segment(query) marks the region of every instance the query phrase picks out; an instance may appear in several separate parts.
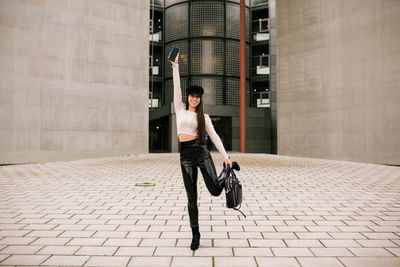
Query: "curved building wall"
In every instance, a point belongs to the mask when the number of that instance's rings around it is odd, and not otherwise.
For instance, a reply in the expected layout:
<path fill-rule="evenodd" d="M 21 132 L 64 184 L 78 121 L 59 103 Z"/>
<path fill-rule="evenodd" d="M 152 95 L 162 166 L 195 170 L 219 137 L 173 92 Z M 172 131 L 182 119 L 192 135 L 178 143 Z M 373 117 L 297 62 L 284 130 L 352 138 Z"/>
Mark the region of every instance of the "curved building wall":
<path fill-rule="evenodd" d="M 400 27 L 400 1 L 367 1 L 361 0 L 339 1 L 329 1 L 309 0 L 305 6 L 304 1 L 289 0 L 276 2 L 277 22 L 277 56 L 278 150 L 278 154 L 400 165 Z"/>
<path fill-rule="evenodd" d="M 183 90 L 183 98 L 185 98 L 184 88 L 190 85 L 200 85 L 205 89 L 204 100 L 208 105 L 225 105 L 240 106 L 240 30 L 240 1 L 187 1 L 167 0 L 165 11 L 165 34 L 166 38 L 165 49 L 167 55 L 175 47 L 180 48 L 180 64 L 181 86 Z M 165 72 L 166 83 L 165 81 L 164 104 L 168 104 L 173 101 L 173 91 L 172 74 L 170 63 L 166 61 Z M 246 40 L 249 41 L 249 23 L 246 23 Z M 246 61 L 247 78 L 249 78 L 249 62 Z M 249 18 L 249 9 L 246 7 L 246 17 Z M 249 53 L 249 43 L 246 47 L 247 58 Z M 249 82 L 247 87 L 249 91 Z"/>
<path fill-rule="evenodd" d="M 15 0 L 11 1 L 0 1 L 0 43 L 1 47 L 0 78 L 0 163 L 13 163 L 47 161 L 101 156 L 122 155 L 129 153 L 146 153 L 148 149 L 148 108 L 149 2 L 125 0 L 119 1 L 106 0 L 102 1 L 72 1 L 56 0 L 48 1 L 40 0 L 30 1 Z"/>

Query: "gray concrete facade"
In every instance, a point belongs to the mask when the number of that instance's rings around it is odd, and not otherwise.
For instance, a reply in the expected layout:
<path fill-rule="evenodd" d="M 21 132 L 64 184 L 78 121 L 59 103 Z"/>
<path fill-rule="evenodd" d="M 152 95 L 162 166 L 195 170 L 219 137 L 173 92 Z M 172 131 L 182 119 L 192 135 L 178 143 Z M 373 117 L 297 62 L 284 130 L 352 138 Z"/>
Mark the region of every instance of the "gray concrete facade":
<path fill-rule="evenodd" d="M 115 1 L 107 0 L 100 1 L 60 0 L 46 1 L 42 0 L 30 1 L 0 1 L 0 51 L 1 55 L 0 68 L 0 163 L 38 162 L 43 161 L 117 155 L 128 153 L 148 153 L 148 108 L 149 2 L 124 0 Z"/>
<path fill-rule="evenodd" d="M 400 164 L 400 1 L 394 0 L 368 1 L 360 0 L 338 1 L 327 1 L 311 0 L 305 1 L 287 0 L 277 2 L 277 92 L 278 114 L 278 153 L 284 155 L 336 159 L 384 164 Z"/>

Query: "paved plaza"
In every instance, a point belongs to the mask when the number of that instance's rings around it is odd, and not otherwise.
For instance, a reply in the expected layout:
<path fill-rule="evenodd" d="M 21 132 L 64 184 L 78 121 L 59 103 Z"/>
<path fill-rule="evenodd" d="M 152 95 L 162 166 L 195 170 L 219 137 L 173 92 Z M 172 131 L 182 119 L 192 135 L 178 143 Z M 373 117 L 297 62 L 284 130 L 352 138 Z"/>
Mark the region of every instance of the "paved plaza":
<path fill-rule="evenodd" d="M 244 186 L 242 211 L 246 214 L 246 219 L 238 212 L 224 207 L 224 196 L 212 197 L 208 192 L 200 174 L 198 186 L 201 241 L 200 248 L 194 252 L 190 250 L 191 234 L 187 212 L 187 202 L 179 164 L 179 153 L 138 155 L 36 164 L 0 166 L 0 265 L 15 266 L 63 265 L 70 266 L 183 266 L 187 267 L 208 266 L 222 267 L 233 266 L 400 266 L 400 168 L 380 165 L 258 154 L 232 154 L 232 158 L 240 163 L 242 170 L 236 173 Z M 222 169 L 222 159 L 219 154 L 213 153 L 218 174 Z"/>

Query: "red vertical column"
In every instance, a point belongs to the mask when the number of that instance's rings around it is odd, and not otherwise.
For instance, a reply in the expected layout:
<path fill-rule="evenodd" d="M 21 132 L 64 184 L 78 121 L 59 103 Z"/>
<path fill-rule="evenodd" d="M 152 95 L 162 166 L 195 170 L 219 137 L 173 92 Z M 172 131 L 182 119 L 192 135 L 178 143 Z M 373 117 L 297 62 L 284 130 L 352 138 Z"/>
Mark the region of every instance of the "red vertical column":
<path fill-rule="evenodd" d="M 241 152 L 245 154 L 246 148 L 246 56 L 245 49 L 246 51 L 245 32 L 245 0 L 241 0 L 240 3 L 240 142 Z"/>

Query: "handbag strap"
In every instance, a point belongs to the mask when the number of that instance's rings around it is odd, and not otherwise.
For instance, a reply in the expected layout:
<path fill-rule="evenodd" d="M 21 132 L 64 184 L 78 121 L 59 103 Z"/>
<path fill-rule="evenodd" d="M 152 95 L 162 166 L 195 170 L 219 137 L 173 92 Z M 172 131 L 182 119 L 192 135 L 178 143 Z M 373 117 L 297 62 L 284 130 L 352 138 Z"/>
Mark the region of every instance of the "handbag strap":
<path fill-rule="evenodd" d="M 232 209 L 239 211 L 246 219 L 246 215 L 241 211 L 240 212 L 241 205 L 240 203 L 239 208 L 234 208 Z"/>
<path fill-rule="evenodd" d="M 240 212 L 241 205 L 240 203 L 239 208 L 234 208 L 232 209 L 239 211 L 246 219 L 246 215 L 241 211 Z M 230 168 L 230 173 L 231 171 L 232 178 L 236 178 L 236 176 L 232 168 Z"/>

